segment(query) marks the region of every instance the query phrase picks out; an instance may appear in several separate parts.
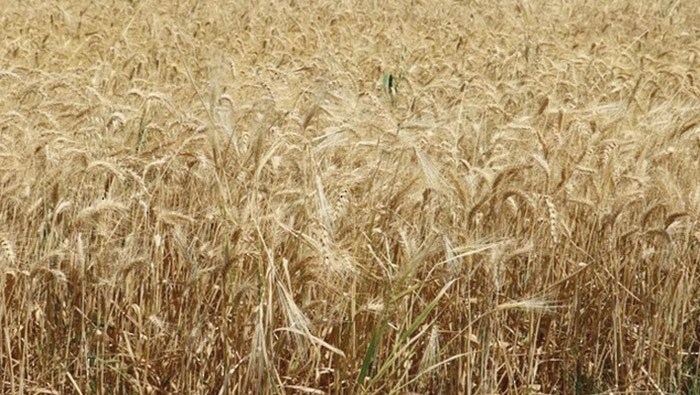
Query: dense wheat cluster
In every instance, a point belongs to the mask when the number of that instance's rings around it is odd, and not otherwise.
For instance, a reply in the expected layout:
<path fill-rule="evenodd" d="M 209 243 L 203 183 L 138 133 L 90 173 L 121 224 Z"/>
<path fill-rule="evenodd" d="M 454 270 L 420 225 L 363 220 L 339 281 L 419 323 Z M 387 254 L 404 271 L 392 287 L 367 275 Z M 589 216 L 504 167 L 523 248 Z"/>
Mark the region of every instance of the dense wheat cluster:
<path fill-rule="evenodd" d="M 109 1 L 5 1 L 0 10 L 0 390 L 7 394 L 170 393 L 370 393 L 374 394 L 700 392 L 700 34 L 697 1 L 410 1 Z"/>

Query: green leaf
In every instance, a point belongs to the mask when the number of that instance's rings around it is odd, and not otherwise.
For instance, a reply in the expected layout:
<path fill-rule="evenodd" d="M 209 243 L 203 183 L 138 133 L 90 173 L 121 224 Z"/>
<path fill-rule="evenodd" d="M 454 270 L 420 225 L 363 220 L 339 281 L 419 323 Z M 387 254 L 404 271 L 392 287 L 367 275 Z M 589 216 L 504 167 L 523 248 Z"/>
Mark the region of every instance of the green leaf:
<path fill-rule="evenodd" d="M 396 86 L 396 78 L 390 73 L 386 74 L 384 74 L 382 78 L 382 88 L 388 92 L 388 93 L 392 94 L 395 92 Z"/>
<path fill-rule="evenodd" d="M 371 365 L 374 361 L 383 333 L 383 332 L 386 327 L 387 321 L 383 320 L 382 322 L 378 324 L 374 331 L 368 348 L 363 359 L 361 370 L 357 380 L 357 385 L 362 385 L 369 371 Z"/>
<path fill-rule="evenodd" d="M 396 360 L 400 354 L 399 345 L 402 343 L 415 332 L 420 325 L 425 321 L 430 313 L 437 305 L 439 301 L 456 280 L 453 280 L 444 285 L 438 294 L 426 307 L 413 322 L 404 332 L 396 343 L 391 355 L 379 370 L 377 374 L 369 383 L 370 386 L 376 382 L 387 372 L 390 367 Z"/>
<path fill-rule="evenodd" d="M 435 298 L 426 307 L 414 321 L 409 327 L 401 336 L 398 343 L 402 343 L 406 339 L 413 334 L 418 327 L 423 323 L 430 313 L 437 305 L 439 301 L 456 280 L 453 280 L 444 285 L 443 287 Z"/>

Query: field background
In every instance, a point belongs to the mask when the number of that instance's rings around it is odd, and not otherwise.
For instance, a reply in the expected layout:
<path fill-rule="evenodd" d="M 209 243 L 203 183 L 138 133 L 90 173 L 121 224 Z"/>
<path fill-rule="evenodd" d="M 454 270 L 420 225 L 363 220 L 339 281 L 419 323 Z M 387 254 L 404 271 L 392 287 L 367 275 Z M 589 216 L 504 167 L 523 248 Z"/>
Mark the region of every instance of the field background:
<path fill-rule="evenodd" d="M 326 1 L 4 1 L 0 12 L 0 393 L 213 393 L 533 393 L 700 392 L 700 75 L 700 8 L 697 1 Z"/>

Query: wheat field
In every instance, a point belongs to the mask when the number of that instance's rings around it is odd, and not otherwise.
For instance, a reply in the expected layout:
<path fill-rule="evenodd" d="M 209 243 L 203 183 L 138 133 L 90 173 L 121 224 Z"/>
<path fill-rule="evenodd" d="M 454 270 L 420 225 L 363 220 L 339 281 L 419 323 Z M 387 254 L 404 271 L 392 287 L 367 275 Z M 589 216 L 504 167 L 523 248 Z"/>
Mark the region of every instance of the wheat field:
<path fill-rule="evenodd" d="M 377 2 L 367 0 L 187 1 L 5 1 L 0 13 L 0 394 L 481 394 L 700 393 L 700 10 L 698 1 L 546 1 L 542 0 Z"/>

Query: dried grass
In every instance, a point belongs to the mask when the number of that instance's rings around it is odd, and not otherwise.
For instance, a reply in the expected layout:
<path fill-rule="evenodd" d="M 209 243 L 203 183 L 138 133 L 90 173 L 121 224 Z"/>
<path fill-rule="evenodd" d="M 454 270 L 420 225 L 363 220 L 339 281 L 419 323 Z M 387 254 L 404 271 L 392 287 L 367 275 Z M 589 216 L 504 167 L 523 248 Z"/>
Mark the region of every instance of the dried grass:
<path fill-rule="evenodd" d="M 290 1 L 275 2 L 119 1 L 90 6 L 85 0 L 53 2 L 6 2 L 0 9 L 3 43 L 0 47 L 0 393 L 329 393 L 573 393 L 654 392 L 697 393 L 700 389 L 700 187 L 700 95 L 698 69 L 700 8 L 691 1 L 609 2 L 485 1 L 450 2 Z"/>

